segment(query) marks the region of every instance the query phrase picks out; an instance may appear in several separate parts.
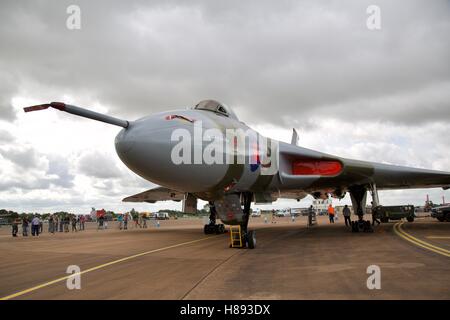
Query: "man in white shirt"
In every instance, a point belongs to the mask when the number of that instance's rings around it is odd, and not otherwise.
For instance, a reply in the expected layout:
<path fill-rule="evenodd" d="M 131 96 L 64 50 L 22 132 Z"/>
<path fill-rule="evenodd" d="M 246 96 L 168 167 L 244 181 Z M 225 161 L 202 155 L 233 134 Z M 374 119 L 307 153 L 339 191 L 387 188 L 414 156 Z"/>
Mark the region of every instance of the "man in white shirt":
<path fill-rule="evenodd" d="M 32 236 L 39 236 L 40 220 L 37 215 L 32 220 L 31 225 L 32 223 L 31 229 L 32 227 Z"/>

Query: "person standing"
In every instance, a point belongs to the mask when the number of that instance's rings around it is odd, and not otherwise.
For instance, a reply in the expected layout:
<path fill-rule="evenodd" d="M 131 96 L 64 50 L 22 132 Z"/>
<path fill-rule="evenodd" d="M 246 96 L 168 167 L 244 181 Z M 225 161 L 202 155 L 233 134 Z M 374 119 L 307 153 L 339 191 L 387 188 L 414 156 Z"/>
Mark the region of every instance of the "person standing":
<path fill-rule="evenodd" d="M 59 218 L 59 232 L 64 232 L 64 229 L 63 231 L 65 224 L 65 217 L 62 215 L 60 215 Z"/>
<path fill-rule="evenodd" d="M 98 230 L 101 229 L 103 230 L 104 228 L 104 219 L 103 215 L 99 217 L 98 220 Z"/>
<path fill-rule="evenodd" d="M 351 211 L 349 207 L 347 206 L 349 205 L 345 205 L 344 209 L 343 210 L 343 214 L 345 221 L 345 225 L 347 226 L 351 226 L 351 221 L 350 217 L 351 215 Z"/>
<path fill-rule="evenodd" d="M 138 226 L 141 227 L 140 223 L 139 222 L 139 215 L 136 211 L 133 216 L 134 226 L 134 228 L 138 228 Z"/>
<path fill-rule="evenodd" d="M 35 215 L 31 222 L 31 228 L 32 236 L 39 236 L 40 224 L 40 220 L 37 215 Z"/>
<path fill-rule="evenodd" d="M 14 220 L 13 218 L 12 225 L 12 235 L 13 237 L 17 237 L 19 222 L 20 224 L 20 220 L 19 218 L 15 218 Z"/>
<path fill-rule="evenodd" d="M 119 224 L 119 230 L 122 230 L 123 226 L 123 216 L 122 214 L 118 214 L 117 219 L 117 220 Z"/>
<path fill-rule="evenodd" d="M 147 228 L 147 213 L 144 213 L 142 217 L 143 224 L 142 225 L 143 228 Z"/>
<path fill-rule="evenodd" d="M 28 232 L 29 222 L 27 217 L 25 215 L 22 220 L 22 230 L 23 236 L 28 236 Z"/>
<path fill-rule="evenodd" d="M 127 213 L 129 212 L 125 213 L 124 217 L 123 221 L 124 219 L 124 230 L 127 230 L 128 221 L 129 217 L 129 213 Z"/>
<path fill-rule="evenodd" d="M 86 217 L 83 215 L 81 215 L 80 218 L 80 230 L 83 230 L 84 232 L 85 228 L 85 221 Z"/>
<path fill-rule="evenodd" d="M 328 212 L 329 218 L 330 223 L 334 223 L 335 210 L 334 209 L 331 203 L 328 208 Z"/>
<path fill-rule="evenodd" d="M 311 205 L 308 210 L 308 226 L 312 226 L 313 224 L 313 218 L 315 214 L 315 211 L 313 205 Z"/>
<path fill-rule="evenodd" d="M 69 232 L 70 217 L 67 215 L 64 219 L 64 232 Z"/>
<path fill-rule="evenodd" d="M 77 232 L 77 219 L 74 215 L 71 219 L 72 231 L 73 232 Z"/>
<path fill-rule="evenodd" d="M 49 223 L 48 228 L 48 232 L 53 234 L 54 232 L 54 219 L 53 215 L 50 215 L 48 223 Z"/>
<path fill-rule="evenodd" d="M 59 220 L 58 215 L 55 214 L 54 217 L 54 232 L 58 232 L 58 228 Z"/>

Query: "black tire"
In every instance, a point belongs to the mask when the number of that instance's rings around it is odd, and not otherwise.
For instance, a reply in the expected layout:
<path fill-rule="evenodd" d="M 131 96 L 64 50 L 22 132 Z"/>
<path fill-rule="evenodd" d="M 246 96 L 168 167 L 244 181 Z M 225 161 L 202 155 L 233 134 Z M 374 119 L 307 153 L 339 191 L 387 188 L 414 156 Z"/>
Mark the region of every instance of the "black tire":
<path fill-rule="evenodd" d="M 215 233 L 215 229 L 214 226 L 208 225 L 204 225 L 204 234 L 208 235 L 209 234 L 213 234 Z"/>
<path fill-rule="evenodd" d="M 352 232 L 359 232 L 358 225 L 356 221 L 351 221 L 351 226 Z"/>
<path fill-rule="evenodd" d="M 373 227 L 372 229 L 371 222 L 369 221 L 365 221 L 364 224 L 364 232 L 373 232 Z"/>
<path fill-rule="evenodd" d="M 379 220 L 383 223 L 388 223 L 389 222 L 389 218 L 385 217 L 384 217 Z"/>
<path fill-rule="evenodd" d="M 439 222 L 444 222 L 445 220 L 445 218 L 444 217 L 440 217 L 438 218 L 437 218 Z"/>
<path fill-rule="evenodd" d="M 409 216 L 408 218 L 407 216 L 407 221 L 410 222 L 414 222 L 414 217 L 413 216 Z"/>
<path fill-rule="evenodd" d="M 254 249 L 256 245 L 256 232 L 254 231 L 249 231 L 247 235 L 247 241 L 249 250 L 250 249 Z"/>
<path fill-rule="evenodd" d="M 446 221 L 449 222 L 450 222 L 450 213 L 446 213 L 445 218 Z"/>

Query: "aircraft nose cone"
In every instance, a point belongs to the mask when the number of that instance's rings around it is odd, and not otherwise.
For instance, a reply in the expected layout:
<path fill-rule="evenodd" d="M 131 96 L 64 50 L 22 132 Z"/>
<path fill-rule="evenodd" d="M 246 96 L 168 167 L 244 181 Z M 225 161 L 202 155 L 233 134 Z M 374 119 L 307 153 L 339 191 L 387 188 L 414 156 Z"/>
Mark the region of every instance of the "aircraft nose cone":
<path fill-rule="evenodd" d="M 133 146 L 135 141 L 129 137 L 129 132 L 130 134 L 131 129 L 122 129 L 118 134 L 115 139 L 115 145 L 116 151 L 118 154 L 120 158 L 121 158 L 132 149 Z"/>
<path fill-rule="evenodd" d="M 160 185 L 166 185 L 176 179 L 176 172 L 177 168 L 173 168 L 173 164 L 171 160 L 171 135 L 174 128 L 168 127 L 155 127 L 142 123 L 138 123 L 133 126 L 121 131 L 117 136 L 115 140 L 115 145 L 117 154 L 124 164 L 134 172 L 144 178 Z"/>
<path fill-rule="evenodd" d="M 162 186 L 180 191 L 201 192 L 209 189 L 216 184 L 220 182 L 225 175 L 228 165 L 182 164 L 177 163 L 172 158 L 173 148 L 180 142 L 172 140 L 172 136 L 176 129 L 186 130 L 191 132 L 193 129 L 190 123 L 184 126 L 184 122 L 167 120 L 165 115 L 156 115 L 135 122 L 130 124 L 128 128 L 121 131 L 117 136 L 115 142 L 116 152 L 124 164 L 131 170 L 145 179 Z"/>

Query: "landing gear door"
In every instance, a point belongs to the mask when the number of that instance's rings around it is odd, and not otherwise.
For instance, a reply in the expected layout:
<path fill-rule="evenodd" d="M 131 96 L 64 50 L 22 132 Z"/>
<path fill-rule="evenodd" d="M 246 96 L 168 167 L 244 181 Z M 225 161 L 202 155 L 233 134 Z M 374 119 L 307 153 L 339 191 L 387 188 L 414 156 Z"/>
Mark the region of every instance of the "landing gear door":
<path fill-rule="evenodd" d="M 231 225 L 235 225 L 240 224 L 243 220 L 244 214 L 241 205 L 239 196 L 235 194 L 230 195 L 226 195 L 223 199 L 214 201 L 214 202 L 218 217 L 225 223 Z"/>

